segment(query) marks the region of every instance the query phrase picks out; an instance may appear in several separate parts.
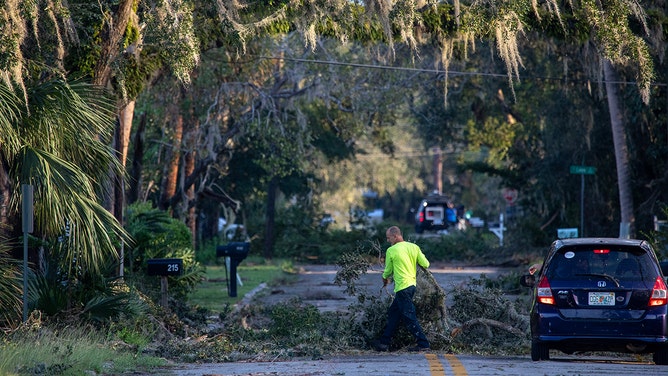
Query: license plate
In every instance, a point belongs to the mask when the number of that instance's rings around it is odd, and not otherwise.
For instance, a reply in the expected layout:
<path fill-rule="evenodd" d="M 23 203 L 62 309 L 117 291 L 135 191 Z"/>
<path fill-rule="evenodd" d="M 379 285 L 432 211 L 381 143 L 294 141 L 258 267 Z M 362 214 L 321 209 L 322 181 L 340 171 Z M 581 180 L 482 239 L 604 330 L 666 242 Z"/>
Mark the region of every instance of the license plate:
<path fill-rule="evenodd" d="M 615 292 L 589 292 L 589 305 L 598 306 L 615 306 Z"/>

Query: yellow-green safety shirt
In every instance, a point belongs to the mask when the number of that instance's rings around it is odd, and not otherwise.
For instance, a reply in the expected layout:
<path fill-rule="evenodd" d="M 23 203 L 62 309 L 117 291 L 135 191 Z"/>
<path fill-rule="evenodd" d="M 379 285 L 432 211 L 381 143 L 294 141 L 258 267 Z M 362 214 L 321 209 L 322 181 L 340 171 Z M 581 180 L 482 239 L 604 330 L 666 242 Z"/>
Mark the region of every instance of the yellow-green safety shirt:
<path fill-rule="evenodd" d="M 416 274 L 417 264 L 427 269 L 430 264 L 426 257 L 422 252 L 419 246 L 413 243 L 403 241 L 395 244 L 386 250 L 385 268 L 382 277 L 386 279 L 393 275 L 394 283 L 394 292 L 402 290 L 410 286 L 416 286 Z"/>

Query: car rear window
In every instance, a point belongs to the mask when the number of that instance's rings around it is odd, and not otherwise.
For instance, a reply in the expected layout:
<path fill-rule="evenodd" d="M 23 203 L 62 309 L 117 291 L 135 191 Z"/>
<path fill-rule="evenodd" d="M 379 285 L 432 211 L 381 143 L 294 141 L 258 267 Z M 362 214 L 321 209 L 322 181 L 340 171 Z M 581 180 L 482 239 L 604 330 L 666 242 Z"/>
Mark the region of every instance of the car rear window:
<path fill-rule="evenodd" d="M 637 247 L 623 247 L 579 246 L 577 247 L 564 247 L 558 250 L 550 262 L 546 274 L 549 279 L 575 280 L 589 274 L 605 274 L 620 280 L 653 282 L 658 275 L 653 260 L 647 252 Z"/>

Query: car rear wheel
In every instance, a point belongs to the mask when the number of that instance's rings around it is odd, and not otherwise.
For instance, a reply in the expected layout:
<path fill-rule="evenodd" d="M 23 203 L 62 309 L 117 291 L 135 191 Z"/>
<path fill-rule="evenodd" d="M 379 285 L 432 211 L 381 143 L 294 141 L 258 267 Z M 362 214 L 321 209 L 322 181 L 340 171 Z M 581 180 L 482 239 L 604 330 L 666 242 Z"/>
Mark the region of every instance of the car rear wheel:
<path fill-rule="evenodd" d="M 531 359 L 534 361 L 545 360 L 549 360 L 549 347 L 546 345 L 542 343 L 536 341 L 532 341 L 531 348 Z"/>
<path fill-rule="evenodd" d="M 656 350 L 653 356 L 653 359 L 656 365 L 668 365 L 668 347 L 663 347 L 657 350 Z"/>

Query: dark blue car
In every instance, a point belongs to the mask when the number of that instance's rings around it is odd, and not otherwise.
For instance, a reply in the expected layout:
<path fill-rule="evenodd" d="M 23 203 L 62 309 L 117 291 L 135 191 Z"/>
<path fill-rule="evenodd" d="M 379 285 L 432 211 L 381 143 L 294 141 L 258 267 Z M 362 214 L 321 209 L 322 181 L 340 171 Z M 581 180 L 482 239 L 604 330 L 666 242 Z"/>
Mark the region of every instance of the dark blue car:
<path fill-rule="evenodd" d="M 653 353 L 655 364 L 668 365 L 668 308 L 667 285 L 655 253 L 650 244 L 644 241 L 612 238 L 580 238 L 558 240 L 552 243 L 539 274 L 522 276 L 521 284 L 533 288 L 533 301 L 530 315 L 531 331 L 531 358 L 535 361 L 549 359 L 549 350 L 554 349 L 570 354 L 587 351 L 604 351 L 638 353 Z"/>

